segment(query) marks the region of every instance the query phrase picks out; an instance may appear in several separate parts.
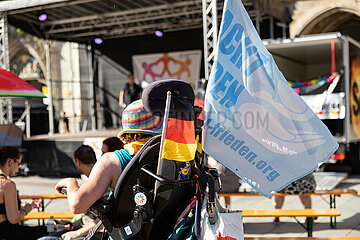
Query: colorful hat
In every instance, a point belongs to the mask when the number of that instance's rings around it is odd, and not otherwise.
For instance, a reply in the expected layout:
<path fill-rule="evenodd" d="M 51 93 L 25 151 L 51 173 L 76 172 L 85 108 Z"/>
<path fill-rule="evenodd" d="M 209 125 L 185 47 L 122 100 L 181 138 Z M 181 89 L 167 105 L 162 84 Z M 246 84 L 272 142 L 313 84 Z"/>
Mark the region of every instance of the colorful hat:
<path fill-rule="evenodd" d="M 145 109 L 143 105 L 142 100 L 136 100 L 127 106 L 124 110 L 122 114 L 122 124 L 123 130 L 118 134 L 118 138 L 125 133 L 145 133 L 157 135 L 157 134 L 161 134 L 162 128 L 162 118 L 154 115 L 150 113 Z"/>

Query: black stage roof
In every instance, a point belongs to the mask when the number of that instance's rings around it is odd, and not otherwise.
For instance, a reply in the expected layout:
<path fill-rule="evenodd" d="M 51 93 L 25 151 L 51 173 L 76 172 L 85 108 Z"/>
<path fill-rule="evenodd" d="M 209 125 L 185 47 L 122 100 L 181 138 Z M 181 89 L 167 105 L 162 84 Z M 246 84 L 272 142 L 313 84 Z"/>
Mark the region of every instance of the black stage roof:
<path fill-rule="evenodd" d="M 9 0 L 5 1 L 0 1 L 0 11 L 7 12 L 9 23 L 30 33 L 39 37 L 44 38 L 77 42 L 90 42 L 93 38 L 98 37 L 105 39 L 120 38 L 151 34 L 158 29 L 166 32 L 170 32 L 201 28 L 203 23 L 202 14 L 202 0 Z M 257 0 L 242 0 L 249 14 L 253 19 L 257 16 L 266 17 L 265 11 L 259 11 L 255 10 L 254 5 L 262 9 Z M 218 8 L 218 17 L 221 18 L 223 0 L 217 2 Z M 38 18 L 43 13 L 47 13 L 47 20 L 41 22 Z M 276 1 L 280 2 L 283 0 L 267 0 L 264 2 L 272 2 Z"/>
<path fill-rule="evenodd" d="M 203 35 L 202 0 L 8 0 L 0 2 L 0 11 L 6 12 L 10 24 L 40 38 L 83 43 L 90 44 L 97 49 L 131 71 L 131 56 L 135 54 L 176 51 L 198 49 L 203 49 Z M 269 38 L 269 16 L 265 10 L 270 6 L 280 7 L 283 0 L 241 0 L 253 21 L 259 16 L 261 20 L 261 38 Z M 217 0 L 218 24 L 220 21 L 224 0 Z M 275 37 L 282 36 L 282 29 L 275 24 L 280 20 L 275 19 L 274 27 Z M 163 38 L 157 38 L 154 34 L 155 30 L 162 30 L 164 34 Z M 103 39 L 103 44 L 97 46 L 93 40 L 98 37 Z M 39 21 L 39 15 L 46 13 L 48 18 L 44 21 Z M 277 1 L 279 4 L 270 4 Z"/>

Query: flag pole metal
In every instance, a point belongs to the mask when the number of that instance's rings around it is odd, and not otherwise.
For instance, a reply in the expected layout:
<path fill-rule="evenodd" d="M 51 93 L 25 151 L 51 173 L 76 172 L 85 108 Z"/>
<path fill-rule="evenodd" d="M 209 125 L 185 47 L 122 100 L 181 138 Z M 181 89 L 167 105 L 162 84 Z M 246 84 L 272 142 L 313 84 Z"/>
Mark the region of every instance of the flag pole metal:
<path fill-rule="evenodd" d="M 171 99 L 171 93 L 169 90 L 167 93 L 167 97 L 166 101 L 164 117 L 163 122 L 163 126 L 161 139 L 159 156 L 158 160 L 157 171 L 157 175 L 159 175 L 160 169 L 161 159 L 162 157 L 163 147 L 165 139 L 166 131 L 168 122 L 169 114 Z M 155 184 L 154 195 L 154 199 L 155 199 L 159 182 L 156 179 Z"/>

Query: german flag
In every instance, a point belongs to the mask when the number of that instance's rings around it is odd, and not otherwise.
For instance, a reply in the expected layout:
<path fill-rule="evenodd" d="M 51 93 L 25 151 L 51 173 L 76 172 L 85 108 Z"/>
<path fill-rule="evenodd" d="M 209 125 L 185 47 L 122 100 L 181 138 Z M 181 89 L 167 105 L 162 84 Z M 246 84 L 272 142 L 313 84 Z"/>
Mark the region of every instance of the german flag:
<path fill-rule="evenodd" d="M 177 119 L 169 117 L 166 130 L 164 142 L 162 156 L 163 159 L 172 160 L 181 162 L 185 162 L 190 161 L 194 159 L 197 147 L 195 136 L 194 121 L 184 120 Z"/>

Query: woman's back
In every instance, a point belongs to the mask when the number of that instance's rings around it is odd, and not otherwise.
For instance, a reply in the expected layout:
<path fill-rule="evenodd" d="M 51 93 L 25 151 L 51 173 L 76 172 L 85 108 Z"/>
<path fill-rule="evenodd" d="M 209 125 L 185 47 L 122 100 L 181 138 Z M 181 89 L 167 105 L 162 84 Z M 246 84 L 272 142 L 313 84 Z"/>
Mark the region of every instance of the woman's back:
<path fill-rule="evenodd" d="M 18 196 L 15 183 L 9 179 L 4 174 L 0 174 L 0 223 L 6 221 L 4 220 L 9 220 L 9 218 L 14 219 L 14 215 L 17 215 L 19 210 L 21 206 L 21 203 Z M 8 201 L 5 200 L 7 199 Z"/>
<path fill-rule="evenodd" d="M 0 222 L 2 222 L 6 220 L 7 219 L 6 216 L 5 202 L 4 191 L 4 185 L 6 184 L 7 178 L 1 175 L 0 176 Z"/>

